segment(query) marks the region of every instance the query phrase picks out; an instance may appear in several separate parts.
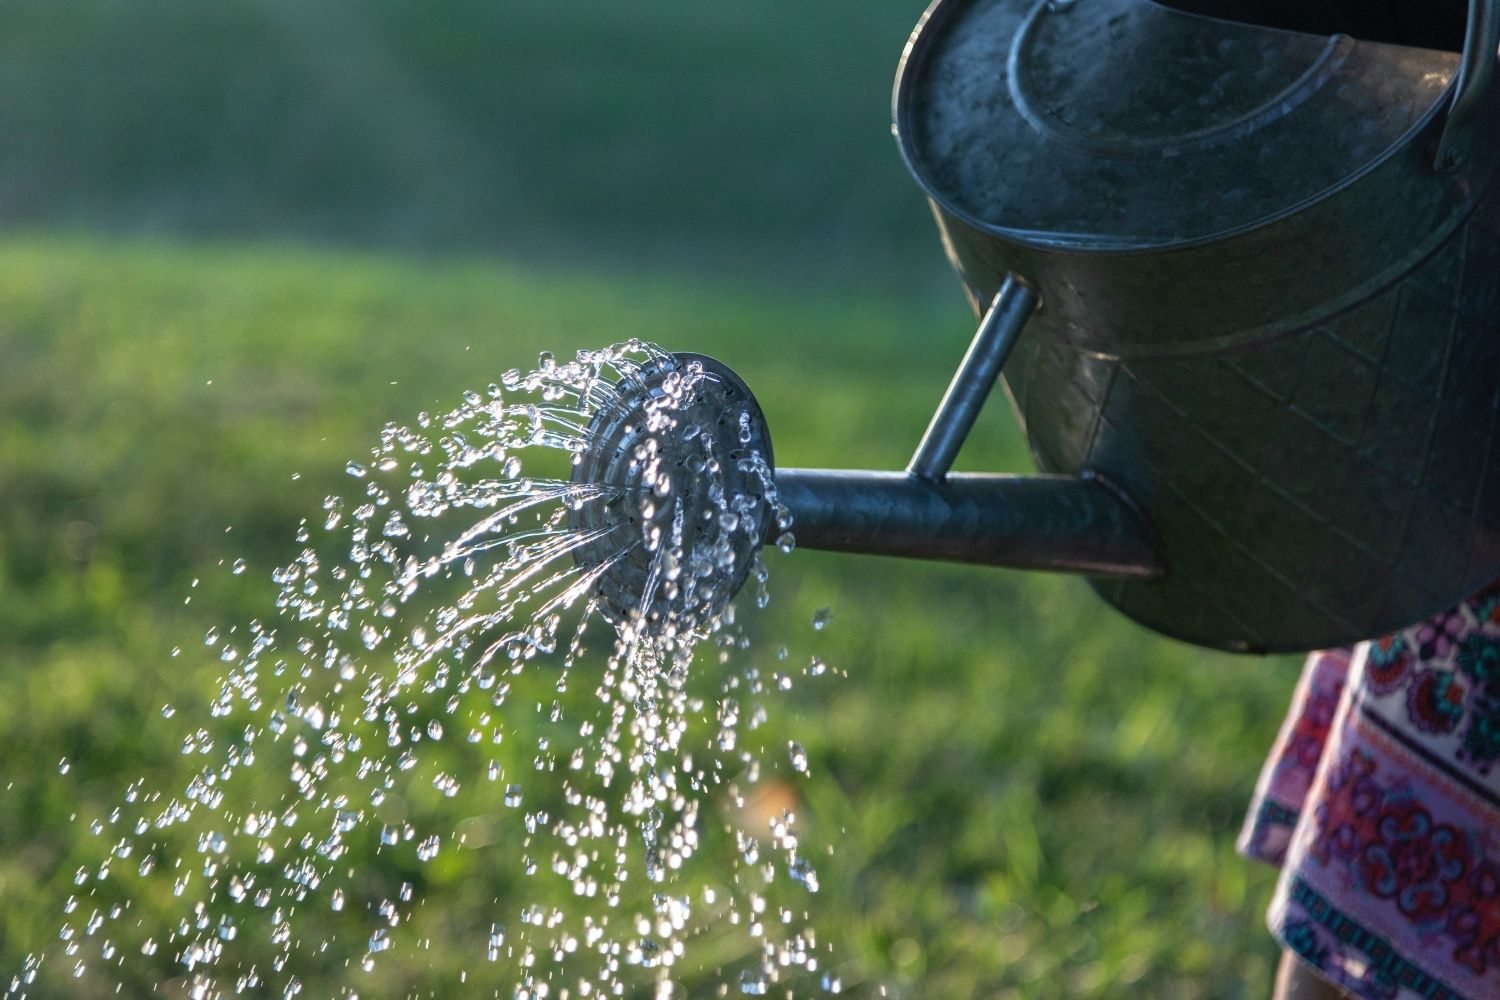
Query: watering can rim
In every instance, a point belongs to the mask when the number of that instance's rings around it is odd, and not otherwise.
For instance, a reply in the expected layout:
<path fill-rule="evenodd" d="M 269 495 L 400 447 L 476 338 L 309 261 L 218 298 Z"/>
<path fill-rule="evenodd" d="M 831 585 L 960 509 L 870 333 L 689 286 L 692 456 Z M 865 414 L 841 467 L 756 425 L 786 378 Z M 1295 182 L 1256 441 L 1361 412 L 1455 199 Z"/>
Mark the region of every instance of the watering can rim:
<path fill-rule="evenodd" d="M 1165 239 L 1114 237 L 1091 233 L 1069 233 L 1002 225 L 982 218 L 959 203 L 934 179 L 914 143 L 911 104 L 915 81 L 942 25 L 960 9 L 974 5 L 977 0 L 931 0 L 904 46 L 892 89 L 892 132 L 906 169 L 939 211 L 981 232 L 1038 249 L 1093 255 L 1146 255 L 1184 250 L 1225 241 L 1282 222 L 1353 187 L 1411 148 L 1419 135 L 1435 127 L 1435 118 L 1465 116 L 1467 126 L 1479 113 L 1500 53 L 1483 48 L 1484 35 L 1494 42 L 1500 30 L 1500 0 L 1470 0 L 1465 49 L 1437 97 L 1386 146 L 1320 190 L 1247 221 L 1236 222 L 1204 234 Z M 1415 47 L 1361 42 L 1344 35 L 1320 36 L 1280 28 L 1239 24 L 1265 34 L 1326 39 L 1331 45 L 1342 40 L 1350 44 L 1440 53 Z M 1139 6 L 1149 6 L 1192 21 L 1226 24 L 1238 23 L 1166 6 L 1153 0 L 1124 0 Z M 1468 139 L 1455 120 L 1437 141 L 1439 161 Z M 1028 6 L 1028 18 L 1052 4 L 1054 0 L 1034 0 Z"/>

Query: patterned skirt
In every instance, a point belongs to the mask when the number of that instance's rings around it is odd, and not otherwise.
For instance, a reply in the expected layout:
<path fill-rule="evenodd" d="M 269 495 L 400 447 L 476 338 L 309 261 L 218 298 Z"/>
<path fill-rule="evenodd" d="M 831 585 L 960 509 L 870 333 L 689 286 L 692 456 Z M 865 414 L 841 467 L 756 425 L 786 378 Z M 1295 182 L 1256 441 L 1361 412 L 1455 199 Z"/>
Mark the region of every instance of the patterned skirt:
<path fill-rule="evenodd" d="M 1293 703 L 1261 778 L 1238 845 L 1243 855 L 1281 867 L 1281 877 L 1267 919 L 1274 937 L 1335 984 L 1360 998 L 1500 998 L 1500 586 L 1494 586 L 1422 625 L 1354 647 L 1311 654 L 1293 697 Z"/>

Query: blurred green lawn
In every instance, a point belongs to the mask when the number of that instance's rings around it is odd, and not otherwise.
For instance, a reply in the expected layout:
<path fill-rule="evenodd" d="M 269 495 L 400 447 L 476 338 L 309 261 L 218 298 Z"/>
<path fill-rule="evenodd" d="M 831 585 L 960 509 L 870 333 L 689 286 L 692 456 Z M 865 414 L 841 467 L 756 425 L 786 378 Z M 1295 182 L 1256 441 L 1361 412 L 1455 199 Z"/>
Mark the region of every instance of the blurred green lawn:
<path fill-rule="evenodd" d="M 902 46 L 923 7 L 921 0 L 760 0 L 748 5 L 684 0 L 144 0 L 5 0 L 0 21 L 0 221 L 147 232 L 238 233 L 434 250 L 489 251 L 564 262 L 650 261 L 698 271 L 773 271 L 778 282 L 899 280 L 918 287 L 941 270 L 926 208 L 909 181 L 889 135 L 890 83 Z"/>
<path fill-rule="evenodd" d="M 444 406 L 549 348 L 561 354 L 634 336 L 719 356 L 743 374 L 764 403 L 782 464 L 896 468 L 904 462 L 974 326 L 887 134 L 889 75 L 920 5 L 899 0 L 766 0 L 750 6 L 608 0 L 431 0 L 427 3 L 275 0 L 9 0 L 0 14 L 0 462 L 0 982 L 33 950 L 52 945 L 73 872 L 108 848 L 86 826 L 143 774 L 149 787 L 179 787 L 189 770 L 178 741 L 216 692 L 217 662 L 165 655 L 208 627 L 269 614 L 272 567 L 292 557 L 295 525 L 346 484 L 344 461 L 364 454 L 382 423 Z M 1077 580 L 800 553 L 772 556 L 777 595 L 764 639 L 809 641 L 813 608 L 837 609 L 817 651 L 849 677 L 799 688 L 765 728 L 767 744 L 796 738 L 810 750 L 813 777 L 800 783 L 812 839 L 839 845 L 822 863 L 813 917 L 854 994 L 908 997 L 1257 997 L 1267 994 L 1274 951 L 1261 923 L 1273 876 L 1233 856 L 1239 818 L 1294 681 L 1295 661 L 1229 658 L 1159 639 L 1116 617 Z M 420 877 L 428 901 L 406 933 L 451 942 L 484 927 L 515 866 L 478 851 L 452 853 Z M 373 993 L 465 996 L 456 974 L 472 957 L 456 945 L 393 955 Z M 1014 423 L 994 406 L 961 461 L 973 469 L 1028 469 Z M 330 957 L 303 970 L 309 996 L 327 995 L 348 973 Z M 113 995 L 103 976 L 49 987 L 40 995 Z M 224 567 L 243 554 L 252 572 L 233 578 Z"/>

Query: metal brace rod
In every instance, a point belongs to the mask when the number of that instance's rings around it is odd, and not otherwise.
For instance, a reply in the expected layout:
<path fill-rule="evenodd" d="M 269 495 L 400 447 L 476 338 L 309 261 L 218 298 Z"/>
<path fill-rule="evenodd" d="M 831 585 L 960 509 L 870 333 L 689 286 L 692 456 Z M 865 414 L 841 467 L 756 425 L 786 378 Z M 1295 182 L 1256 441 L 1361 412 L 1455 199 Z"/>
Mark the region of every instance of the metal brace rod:
<path fill-rule="evenodd" d="M 1156 579 L 1166 571 L 1159 543 L 1147 520 L 1124 495 L 1096 477 L 1051 475 L 1014 476 L 958 473 L 937 484 L 897 472 L 777 469 L 776 484 L 779 499 L 792 513 L 797 548 L 917 558 L 1135 579 Z M 766 542 L 780 533 L 773 527 Z"/>
<path fill-rule="evenodd" d="M 906 470 L 908 475 L 927 482 L 941 483 L 948 474 L 1022 329 L 1037 305 L 1038 296 L 1031 286 L 1015 275 L 1007 275 L 984 317 L 960 366 L 947 389 Z"/>

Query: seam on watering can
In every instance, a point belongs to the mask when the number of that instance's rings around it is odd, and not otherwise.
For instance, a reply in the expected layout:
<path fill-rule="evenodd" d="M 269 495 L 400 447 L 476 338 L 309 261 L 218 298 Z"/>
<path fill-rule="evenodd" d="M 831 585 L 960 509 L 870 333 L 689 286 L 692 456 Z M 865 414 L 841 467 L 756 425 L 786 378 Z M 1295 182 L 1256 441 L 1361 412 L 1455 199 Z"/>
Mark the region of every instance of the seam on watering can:
<path fill-rule="evenodd" d="M 1453 342 L 1458 315 L 1456 311 L 1450 309 L 1444 331 L 1443 356 L 1441 363 L 1441 378 L 1438 385 L 1438 401 L 1444 397 L 1444 390 L 1452 378 L 1453 354 Z M 1439 421 L 1438 407 L 1434 407 L 1429 419 L 1424 447 L 1424 460 L 1421 473 L 1420 483 L 1425 485 L 1431 473 L 1434 460 L 1434 447 Z M 1412 294 L 1426 294 L 1418 290 Z"/>
<path fill-rule="evenodd" d="M 1227 639 L 1216 636 L 1200 636 L 1189 631 L 1171 628 L 1159 623 L 1144 620 L 1125 610 L 1125 595 L 1139 586 L 1151 586 L 1151 583 L 1126 583 L 1118 588 L 1119 594 L 1117 600 L 1110 600 L 1105 593 L 1105 587 L 1113 585 L 1116 581 L 1088 578 L 1087 582 L 1114 612 L 1121 615 L 1137 625 L 1166 638 L 1189 643 L 1198 646 L 1237 654 L 1262 655 L 1272 651 L 1261 639 L 1254 637 L 1254 632 L 1233 616 L 1226 614 L 1227 618 L 1251 639 Z"/>
<path fill-rule="evenodd" d="M 1235 535 L 1219 529 L 1223 521 L 1222 512 L 1206 511 L 1173 483 L 1165 482 L 1162 486 L 1173 498 L 1200 517 L 1223 538 L 1226 547 L 1213 557 L 1204 577 L 1218 583 L 1224 580 L 1223 574 L 1234 572 L 1232 564 L 1226 564 L 1225 556 L 1231 552 L 1248 562 L 1292 598 L 1315 611 L 1330 624 L 1352 634 L 1360 631 L 1359 626 L 1307 592 L 1302 584 L 1267 562 Z M 1235 459 L 1237 465 L 1252 477 L 1246 496 L 1258 487 L 1268 490 L 1278 498 L 1303 513 L 1323 531 L 1330 531 L 1345 542 L 1348 537 L 1333 528 L 1330 516 L 1312 510 L 1277 484 L 1267 473 L 1265 459 L 1254 467 L 1239 460 L 1206 434 L 1204 443 L 1227 458 Z M 1191 620 L 1194 624 L 1201 623 L 1205 614 L 1213 613 L 1225 617 L 1247 635 L 1254 636 L 1256 644 L 1267 645 L 1261 634 L 1216 595 L 1225 587 L 1201 584 L 1195 579 L 1184 578 L 1178 585 L 1188 587 L 1197 597 L 1200 610 Z M 1202 638 L 1184 630 L 1176 636 L 1200 642 Z M 1159 395 L 1149 383 L 1136 379 L 1143 389 Z M 1385 559 L 1359 546 L 1373 560 L 1385 563 Z M 1165 397 L 1161 397 L 1164 405 L 1173 405 Z M 1168 446 L 1168 451 L 1176 447 L 1175 442 Z"/>
<path fill-rule="evenodd" d="M 1300 390 L 1284 394 L 1231 363 L 1228 374 L 1243 380 L 1247 388 L 1262 396 L 1277 411 L 1291 414 L 1299 424 L 1327 435 L 1347 448 L 1354 448 L 1369 462 L 1368 449 L 1359 450 L 1359 441 L 1376 403 L 1374 394 L 1366 400 L 1356 428 L 1351 433 L 1342 432 L 1300 405 Z M 1243 454 L 1222 444 L 1215 435 L 1204 433 L 1202 444 L 1252 477 L 1247 489 L 1264 488 L 1320 526 L 1330 528 L 1334 522 L 1330 513 L 1313 508 L 1283 488 L 1278 479 L 1272 451 L 1263 451 L 1255 461 L 1247 461 Z M 1154 399 L 1181 419 L 1185 412 L 1171 398 L 1160 393 L 1150 380 L 1135 372 L 1133 364 L 1121 363 L 1111 366 L 1112 376 L 1120 369 Z M 1380 371 L 1391 338 L 1389 330 L 1382 343 L 1380 360 L 1354 349 L 1328 327 L 1318 327 L 1309 332 L 1325 335 L 1334 349 L 1352 353 Z M 1178 501 L 1212 524 L 1221 523 L 1221 516 L 1201 508 L 1169 483 L 1164 485 Z M 1387 564 L 1390 558 L 1341 531 L 1336 532 L 1339 538 L 1374 560 Z M 1424 471 L 1387 470 L 1416 492 L 1423 492 Z M 1452 370 L 1452 337 L 1457 317 L 1449 308 L 1450 321 L 1444 332 L 1444 365 Z M 1423 429 L 1426 438 L 1423 453 L 1430 452 L 1439 425 L 1433 412 Z M 1441 501 L 1444 506 L 1468 517 L 1474 506 Z M 1396 527 L 1404 543 L 1411 514 L 1409 507 Z M 1254 562 L 1283 581 L 1292 582 L 1289 578 L 1257 558 Z M 1402 312 L 1394 306 L 1386 324 L 1398 322 Z M 1411 288 L 1409 294 L 1433 297 L 1425 289 Z M 1114 426 L 1101 412 L 1100 419 L 1105 426 Z M 1174 442 L 1166 442 L 1163 451 L 1178 447 Z M 1405 383 L 1399 373 L 1385 372 Z M 1422 391 L 1427 398 L 1433 398 L 1431 391 Z M 1398 299 L 1408 293 L 1398 292 Z"/>
<path fill-rule="evenodd" d="M 1340 335 L 1335 325 L 1341 317 L 1333 317 L 1330 321 L 1302 331 L 1300 335 L 1326 337 L 1337 349 L 1348 352 L 1372 369 L 1377 379 L 1392 378 L 1406 389 L 1435 402 L 1442 396 L 1387 364 L 1395 327 L 1400 322 L 1407 300 L 1418 295 L 1443 308 L 1450 317 L 1444 329 L 1443 383 L 1447 380 L 1456 321 L 1461 317 L 1453 302 L 1443 300 L 1422 287 L 1409 284 L 1396 289 L 1378 356 L 1362 350 Z M 1230 370 L 1243 379 L 1258 392 L 1336 440 L 1350 447 L 1408 485 L 1419 487 L 1425 476 L 1425 468 L 1413 473 L 1406 469 L 1387 466 L 1362 443 L 1380 394 L 1372 393 L 1359 417 L 1358 425 L 1351 436 L 1322 420 L 1301 405 L 1301 393 L 1296 390 L 1284 395 L 1233 361 L 1229 361 Z M 1428 453 L 1436 432 L 1436 411 L 1429 415 L 1426 444 Z M 1341 316 L 1347 316 L 1375 302 L 1378 296 L 1361 303 Z M 1458 255 L 1461 259 L 1468 232 L 1466 227 Z"/>
<path fill-rule="evenodd" d="M 1034 380 L 1044 344 L 1034 344 L 1037 327 L 1034 323 L 1028 323 L 1018 338 L 1018 344 L 1025 343 L 1029 352 L 1022 384 L 1024 396 L 1014 409 L 1020 416 L 1018 421 L 1029 445 L 1034 439 L 1028 430 L 1031 424 L 1029 410 L 1034 397 L 1031 387 L 1035 384 Z M 1037 464 L 1041 465 L 1041 453 L 1039 448 L 1032 446 L 1028 448 Z M 1033 335 L 1028 339 L 1028 332 Z"/>
<path fill-rule="evenodd" d="M 1285 401 L 1286 409 L 1347 447 L 1357 449 L 1374 408 L 1378 393 L 1373 391 L 1366 400 L 1355 426 L 1346 431 L 1320 418 L 1303 403 L 1303 383 L 1299 382 Z M 1389 329 L 1382 343 L 1381 356 L 1377 358 L 1359 349 L 1339 336 L 1331 324 L 1324 323 L 1307 331 L 1309 337 L 1322 337 L 1331 344 L 1334 350 L 1343 352 L 1360 364 L 1373 370 L 1371 374 L 1377 379 L 1384 373 L 1384 357 L 1389 348 L 1390 335 Z M 1237 366 L 1231 365 L 1231 370 L 1263 392 L 1268 388 Z M 1402 293 L 1398 292 L 1396 306 L 1392 308 L 1393 320 L 1399 313 L 1399 301 Z M 1367 306 L 1377 301 L 1377 296 L 1360 305 Z"/>
<path fill-rule="evenodd" d="M 1477 514 L 1483 479 L 1490 460 L 1488 450 L 1483 459 L 1484 465 L 1468 502 L 1457 503 L 1431 493 L 1426 487 L 1434 457 L 1434 444 L 1439 427 L 1438 412 L 1435 407 L 1427 419 L 1423 452 L 1427 459 L 1418 475 L 1400 477 L 1413 494 L 1413 502 L 1402 511 L 1395 557 L 1384 555 L 1338 527 L 1330 516 L 1319 514 L 1281 488 L 1268 474 L 1269 457 L 1264 458 L 1255 472 L 1256 482 L 1330 531 L 1343 543 L 1385 566 L 1399 561 L 1411 538 L 1418 503 L 1424 499 L 1460 517 L 1471 519 Z M 1426 297 L 1448 307 L 1448 322 L 1444 332 L 1441 386 L 1446 385 L 1456 362 L 1453 348 L 1455 328 L 1461 317 L 1458 312 L 1423 288 L 1413 287 L 1400 292 Z M 1470 533 L 1463 556 L 1461 575 L 1465 578 L 1476 577 L 1475 560 L 1480 542 Z M 1263 570 L 1297 588 L 1287 577 L 1246 550 L 1241 550 Z M 1299 411 L 1299 418 L 1337 438 L 1333 430 L 1310 415 Z M 1493 429 L 1500 410 L 1500 397 L 1489 404 L 1489 429 Z M 1311 598 L 1307 599 L 1333 621 L 1346 621 Z M 1367 404 L 1363 419 L 1367 421 L 1375 403 L 1373 396 Z M 1387 336 L 1382 357 L 1382 372 L 1392 337 Z M 1390 323 L 1398 323 L 1401 313 L 1399 307 L 1392 312 Z M 1286 400 L 1288 408 L 1296 411 L 1295 396 Z M 1197 506 L 1183 498 L 1199 515 L 1206 516 Z M 1436 397 L 1429 391 L 1423 393 L 1430 398 L 1442 398 L 1441 387 Z M 1402 383 L 1407 381 L 1397 373 L 1393 373 Z"/>
<path fill-rule="evenodd" d="M 1326 301 L 1293 317 L 1246 330 L 1239 330 L 1221 337 L 1177 347 L 1165 346 L 1120 352 L 1099 351 L 1069 343 L 1069 347 L 1081 354 L 1097 360 L 1125 362 L 1180 359 L 1248 351 L 1291 337 L 1305 334 L 1346 315 L 1378 296 L 1384 290 L 1402 282 L 1436 255 L 1457 229 L 1469 224 L 1485 195 L 1500 173 L 1498 168 L 1486 184 L 1480 187 L 1460 211 L 1454 213 L 1407 257 L 1331 301 L 1334 307 L 1328 311 L 1331 302 Z"/>
<path fill-rule="evenodd" d="M 1022 405 L 1016 396 L 1010 380 L 1003 377 L 1000 381 L 1001 391 L 1011 412 L 1015 417 L 1019 431 L 1024 438 L 1029 440 L 1029 435 L 1027 429 L 1027 417 Z"/>
<path fill-rule="evenodd" d="M 1083 451 L 1085 463 L 1093 454 L 1098 438 L 1100 427 L 1105 422 L 1104 413 L 1105 404 L 1110 397 L 1122 366 L 1111 364 L 1108 370 L 1108 376 L 1104 387 L 1093 407 L 1093 414 L 1087 436 L 1087 441 Z"/>
<path fill-rule="evenodd" d="M 1236 463 L 1251 472 L 1253 479 L 1248 490 L 1263 489 L 1307 517 L 1321 529 L 1385 566 L 1390 559 L 1374 551 L 1339 528 L 1331 514 L 1316 510 L 1281 485 L 1271 459 L 1276 450 L 1267 448 L 1253 465 L 1243 462 Z M 1302 585 L 1260 557 L 1257 553 L 1232 538 L 1231 544 L 1260 569 L 1283 583 L 1295 594 L 1330 620 L 1352 631 L 1358 631 L 1358 626 L 1306 593 Z M 1346 446 L 1350 443 L 1322 421 L 1297 406 L 1297 388 L 1284 397 L 1271 388 L 1238 369 L 1232 369 L 1280 409 Z M 1399 529 L 1403 548 L 1409 532 L 1414 504 L 1404 511 Z M 1328 488 L 1336 493 L 1344 489 L 1354 470 L 1345 468 L 1341 482 Z M 1376 399 L 1373 393 L 1361 416 L 1361 429 L 1368 420 Z M 1238 457 L 1232 452 L 1219 447 L 1220 451 L 1233 461 Z M 1390 336 L 1388 330 L 1382 355 L 1389 351 Z M 1209 516 L 1190 501 L 1185 501 L 1203 516 Z M 1399 308 L 1392 311 L 1392 324 L 1399 315 Z M 1452 340 L 1449 335 L 1445 340 L 1445 351 Z"/>
<path fill-rule="evenodd" d="M 1488 566 L 1460 585 L 1460 592 L 1434 601 L 1418 614 L 1405 616 L 1401 619 L 1379 619 L 1367 629 L 1361 629 L 1335 616 L 1328 616 L 1331 620 L 1340 623 L 1349 630 L 1347 638 L 1310 644 L 1270 644 L 1258 639 L 1255 649 L 1245 650 L 1228 640 L 1209 639 L 1148 622 L 1138 622 L 1151 630 L 1172 638 L 1220 649 L 1266 653 L 1302 652 L 1313 648 L 1348 644 L 1405 629 L 1442 613 L 1459 601 L 1482 588 L 1492 579 L 1500 575 L 1500 564 Z M 1249 635 L 1256 635 L 1255 631 L 1235 615 L 1210 597 L 1209 602 L 1215 605 L 1225 616 Z M 1325 610 L 1314 602 L 1308 601 L 1321 611 Z"/>
<path fill-rule="evenodd" d="M 1078 478 L 1084 481 L 1097 483 L 1112 495 L 1127 509 L 1140 525 L 1142 533 L 1150 543 L 1158 562 L 1158 572 L 1147 579 L 1152 580 L 1160 579 L 1169 573 L 1170 564 L 1160 536 L 1152 520 L 1129 494 L 1108 476 L 1096 469 L 1084 468 L 1078 474 Z"/>
<path fill-rule="evenodd" d="M 1327 620 L 1351 632 L 1358 632 L 1359 626 L 1308 593 L 1304 583 L 1293 579 L 1266 561 L 1254 550 L 1248 547 L 1237 537 L 1226 535 L 1230 548 L 1283 587 L 1297 600 L 1314 609 Z M 1316 514 L 1265 477 L 1258 475 L 1251 488 L 1263 487 L 1313 519 L 1320 529 L 1341 538 L 1347 537 L 1333 527 L 1330 517 Z M 1214 586 L 1203 591 L 1206 602 L 1239 621 L 1222 600 L 1211 595 L 1224 591 L 1224 587 Z M 1226 568 L 1224 559 L 1220 557 L 1215 559 L 1211 573 L 1215 584 L 1220 582 L 1222 575 L 1232 571 L 1232 567 Z M 1212 518 L 1179 493 L 1185 503 L 1205 518 Z"/>
<path fill-rule="evenodd" d="M 1482 516 L 1480 509 L 1484 495 L 1484 484 L 1489 472 L 1493 448 L 1486 448 L 1480 474 L 1476 480 L 1473 493 L 1469 500 L 1469 510 L 1459 510 L 1466 517 Z M 1480 544 L 1475 532 L 1471 532 L 1464 558 L 1464 576 L 1470 576 L 1474 567 Z M 1500 411 L 1500 392 L 1496 392 L 1491 399 L 1487 440 L 1494 440 L 1497 416 Z M 1454 362 L 1450 338 L 1449 355 L 1445 362 L 1444 386 L 1446 386 Z M 1433 463 L 1432 446 L 1429 442 L 1428 464 Z M 1492 516 L 1484 520 L 1493 526 L 1499 518 Z M 1435 414 L 1433 421 L 1433 433 L 1435 438 L 1438 422 Z M 1500 275 L 1496 275 L 1494 280 L 1500 280 Z M 1427 474 L 1424 469 L 1424 483 Z"/>
<path fill-rule="evenodd" d="M 1480 473 L 1477 480 L 1479 485 L 1477 494 L 1474 499 L 1475 508 L 1481 506 L 1484 498 L 1484 484 L 1489 478 L 1494 464 L 1492 459 L 1496 449 L 1492 447 L 1487 449 L 1481 465 Z M 1487 438 L 1494 441 L 1497 430 L 1497 422 L 1500 422 L 1500 393 L 1496 393 L 1496 397 L 1491 406 L 1490 421 Z M 1470 552 L 1468 557 L 1471 562 L 1475 553 Z"/>

